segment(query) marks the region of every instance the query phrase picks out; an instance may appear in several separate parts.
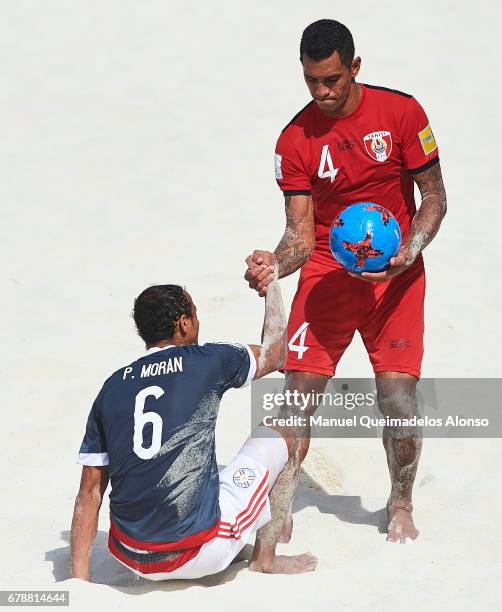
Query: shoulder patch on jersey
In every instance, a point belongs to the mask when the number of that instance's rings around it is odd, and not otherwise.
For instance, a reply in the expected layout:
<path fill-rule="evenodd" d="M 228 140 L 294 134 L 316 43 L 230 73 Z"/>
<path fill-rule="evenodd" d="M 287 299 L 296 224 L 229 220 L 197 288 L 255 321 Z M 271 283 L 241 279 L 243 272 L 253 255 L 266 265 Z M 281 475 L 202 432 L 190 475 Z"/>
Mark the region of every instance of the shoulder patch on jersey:
<path fill-rule="evenodd" d="M 418 133 L 419 138 L 424 152 L 427 155 L 433 152 L 437 148 L 437 144 L 431 128 L 429 123 L 425 128 Z"/>
<path fill-rule="evenodd" d="M 282 130 L 283 133 L 300 115 L 314 102 L 314 101 L 312 100 L 295 115 Z"/>
<path fill-rule="evenodd" d="M 275 153 L 275 176 L 276 180 L 283 180 L 282 167 L 282 157 L 279 153 Z"/>
<path fill-rule="evenodd" d="M 399 90 L 389 88 L 381 86 L 371 85 L 367 84 L 363 84 L 366 88 L 373 89 L 390 92 L 391 93 L 396 94 L 407 98 L 411 98 L 414 97 L 410 94 L 403 92 Z"/>

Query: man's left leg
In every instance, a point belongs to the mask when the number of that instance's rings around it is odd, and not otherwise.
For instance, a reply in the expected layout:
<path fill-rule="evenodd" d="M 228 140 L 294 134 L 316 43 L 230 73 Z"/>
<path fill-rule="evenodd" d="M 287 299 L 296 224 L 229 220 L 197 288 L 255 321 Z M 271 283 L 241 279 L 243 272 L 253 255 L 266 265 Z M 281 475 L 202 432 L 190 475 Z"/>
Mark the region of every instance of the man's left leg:
<path fill-rule="evenodd" d="M 414 524 L 412 516 L 412 491 L 422 446 L 422 427 L 399 427 L 385 426 L 383 432 L 383 442 L 386 452 L 391 481 L 391 492 L 387 503 L 388 525 L 387 541 L 404 543 L 409 538 L 414 541 L 419 533 Z M 379 409 L 385 417 L 401 419 L 410 419 L 414 416 L 418 416 L 416 397 L 416 388 L 417 378 L 409 373 L 386 371 L 375 373 Z"/>
<path fill-rule="evenodd" d="M 384 416 L 405 419 L 417 415 L 416 385 L 419 378 L 423 353 L 425 276 L 421 258 L 410 268 L 387 283 L 373 283 L 373 302 L 367 313 L 367 318 L 359 328 L 375 373 L 379 407 Z M 405 542 L 407 538 L 414 539 L 419 535 L 412 518 L 412 490 L 422 446 L 422 428 L 384 427 L 383 438 L 391 480 L 391 492 L 387 506 L 389 523 L 387 540 L 395 542 Z"/>

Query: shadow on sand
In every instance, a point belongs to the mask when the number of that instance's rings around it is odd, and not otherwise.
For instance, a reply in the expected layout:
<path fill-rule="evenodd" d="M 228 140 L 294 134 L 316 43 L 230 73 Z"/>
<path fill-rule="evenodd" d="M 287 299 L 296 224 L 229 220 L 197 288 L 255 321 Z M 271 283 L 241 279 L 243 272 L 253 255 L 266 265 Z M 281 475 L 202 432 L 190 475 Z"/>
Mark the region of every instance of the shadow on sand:
<path fill-rule="evenodd" d="M 321 513 L 335 515 L 340 521 L 353 524 L 368 525 L 376 527 L 381 534 L 387 533 L 387 516 L 385 507 L 379 510 L 371 512 L 362 507 L 361 496 L 339 495 L 330 495 L 306 472 L 302 468 L 299 483 L 293 506 L 293 512 L 295 513 L 307 507 L 316 507 Z"/>
<path fill-rule="evenodd" d="M 99 530 L 95 540 L 91 562 L 91 571 L 92 581 L 99 584 L 105 584 L 125 593 L 137 595 L 153 591 L 169 591 L 186 589 L 195 585 L 208 588 L 221 585 L 234 579 L 238 573 L 247 568 L 253 548 L 249 543 L 229 567 L 220 573 L 196 580 L 150 581 L 135 575 L 117 561 L 107 550 L 108 534 Z M 340 521 L 358 525 L 368 525 L 376 527 L 380 533 L 386 533 L 386 508 L 371 512 L 362 507 L 360 496 L 330 495 L 306 472 L 302 470 L 293 508 L 294 514 L 307 507 L 315 507 L 322 513 L 335 515 Z M 70 578 L 70 530 L 61 532 L 61 538 L 67 545 L 46 552 L 45 560 L 52 563 L 55 582 L 60 582 Z"/>
<path fill-rule="evenodd" d="M 92 582 L 99 584 L 105 584 L 122 592 L 134 595 L 138 595 L 154 591 L 165 591 L 182 590 L 195 585 L 203 587 L 218 586 L 234 579 L 237 574 L 247 567 L 253 548 L 250 544 L 246 546 L 229 568 L 220 573 L 195 580 L 150 581 L 135 575 L 113 557 L 107 548 L 108 532 L 98 531 L 96 536 L 91 559 L 91 572 Z M 70 578 L 70 530 L 61 532 L 61 539 L 65 541 L 66 545 L 46 552 L 45 559 L 53 564 L 52 572 L 56 583 Z"/>

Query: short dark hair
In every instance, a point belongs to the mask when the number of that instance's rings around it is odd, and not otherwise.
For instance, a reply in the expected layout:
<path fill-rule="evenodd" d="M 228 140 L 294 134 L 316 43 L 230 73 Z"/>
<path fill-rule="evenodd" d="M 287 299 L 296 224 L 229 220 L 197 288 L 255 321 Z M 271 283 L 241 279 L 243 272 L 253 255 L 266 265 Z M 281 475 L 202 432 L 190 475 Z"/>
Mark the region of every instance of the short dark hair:
<path fill-rule="evenodd" d="M 184 288 L 178 285 L 167 284 L 169 285 L 154 285 L 144 290 L 134 301 L 134 307 L 132 315 L 139 335 L 148 347 L 160 341 L 169 339 L 173 337 L 176 329 L 176 323 L 181 315 L 192 316 L 191 302 Z"/>
<path fill-rule="evenodd" d="M 310 58 L 316 62 L 329 57 L 336 51 L 339 53 L 342 63 L 346 66 L 350 68 L 355 52 L 352 34 L 346 26 L 337 21 L 329 19 L 323 19 L 310 24 L 303 32 L 300 45 L 300 59 L 302 62 L 304 53 Z"/>

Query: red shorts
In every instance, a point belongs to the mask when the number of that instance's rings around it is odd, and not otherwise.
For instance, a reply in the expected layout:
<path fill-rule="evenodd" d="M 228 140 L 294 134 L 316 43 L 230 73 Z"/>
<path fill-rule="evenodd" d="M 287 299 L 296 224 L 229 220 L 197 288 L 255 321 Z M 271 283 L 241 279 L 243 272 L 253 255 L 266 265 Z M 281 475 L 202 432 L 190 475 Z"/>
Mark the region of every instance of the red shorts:
<path fill-rule="evenodd" d="M 343 269 L 335 269 L 316 262 L 307 262 L 302 269 L 296 294 L 293 301 L 288 326 L 288 357 L 283 370 L 296 370 L 333 376 L 338 362 L 351 341 L 356 330 L 360 332 L 371 362 L 374 372 L 391 371 L 407 372 L 419 378 L 423 351 L 425 276 L 423 261 L 421 257 L 412 267 L 386 283 L 371 283 L 352 277 Z"/>

